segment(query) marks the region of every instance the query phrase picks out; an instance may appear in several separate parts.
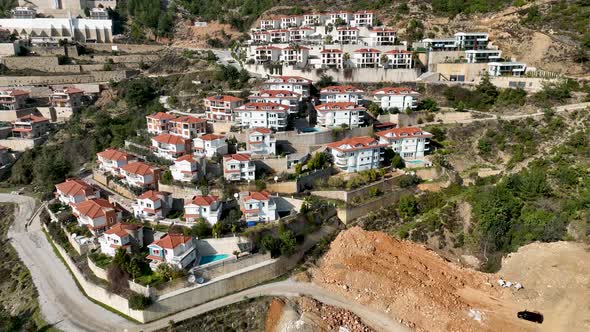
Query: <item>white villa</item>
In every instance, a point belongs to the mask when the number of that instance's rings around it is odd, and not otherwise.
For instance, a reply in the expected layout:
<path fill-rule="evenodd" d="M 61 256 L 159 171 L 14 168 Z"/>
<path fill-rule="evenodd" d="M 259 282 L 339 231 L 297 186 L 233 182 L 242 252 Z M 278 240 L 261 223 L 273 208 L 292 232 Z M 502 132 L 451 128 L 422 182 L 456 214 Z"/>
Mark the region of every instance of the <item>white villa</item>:
<path fill-rule="evenodd" d="M 121 211 L 117 209 L 107 200 L 100 198 L 96 198 L 83 201 L 72 205 L 72 213 L 77 218 L 79 226 L 85 226 L 95 235 L 99 235 L 112 225 L 120 221 L 122 217 Z"/>
<path fill-rule="evenodd" d="M 208 223 L 212 225 L 218 222 L 222 211 L 222 202 L 220 201 L 218 196 L 209 195 L 207 196 L 194 196 L 189 202 L 185 202 L 185 207 L 184 205 L 185 212 L 184 216 L 188 222 L 193 222 L 200 218 L 205 219 Z"/>
<path fill-rule="evenodd" d="M 161 263 L 166 263 L 180 269 L 184 269 L 196 260 L 197 252 L 194 238 L 190 236 L 186 236 L 181 234 L 167 234 L 148 245 L 149 254 L 146 258 L 150 260 L 150 266 L 154 271 Z"/>
<path fill-rule="evenodd" d="M 267 127 L 277 131 L 282 131 L 286 130 L 288 123 L 289 110 L 290 110 L 289 106 L 276 103 L 261 103 L 256 102 L 252 103 L 247 103 L 235 110 L 239 115 L 237 120 L 242 128 Z"/>
<path fill-rule="evenodd" d="M 408 160 L 424 157 L 425 153 L 430 150 L 429 145 L 430 138 L 434 135 L 430 133 L 426 132 L 419 128 L 413 127 L 406 127 L 402 128 L 393 128 L 388 130 L 377 132 L 376 135 L 379 136 L 381 143 L 391 146 L 394 151 L 400 155 L 403 159 Z"/>
<path fill-rule="evenodd" d="M 248 152 L 254 155 L 261 155 L 265 156 L 272 155 L 276 155 L 276 139 L 273 134 L 271 129 L 266 128 L 262 128 L 258 127 L 251 130 L 248 135 L 247 148 Z"/>
<path fill-rule="evenodd" d="M 160 171 L 160 169 L 151 166 L 142 162 L 133 162 L 128 164 L 121 167 L 121 174 L 124 178 L 128 185 L 145 189 L 153 189 L 157 188 Z"/>
<path fill-rule="evenodd" d="M 344 86 L 329 86 L 324 88 L 320 90 L 320 100 L 322 103 L 345 102 L 351 102 L 356 104 L 360 104 L 363 98 L 365 91 L 350 85 L 346 85 Z"/>
<path fill-rule="evenodd" d="M 165 217 L 172 208 L 173 198 L 170 193 L 150 190 L 137 197 L 133 206 L 133 212 L 135 217 L 142 219 L 160 219 Z"/>
<path fill-rule="evenodd" d="M 225 136 L 218 135 L 212 134 L 206 134 L 193 139 L 193 151 L 195 156 L 211 158 L 216 155 L 223 155 L 227 154 L 228 150 L 228 145 Z"/>
<path fill-rule="evenodd" d="M 172 176 L 174 180 L 182 182 L 191 182 L 206 174 L 206 162 L 203 157 L 199 157 L 188 154 L 180 157 L 175 160 L 173 165 L 169 167 Z"/>
<path fill-rule="evenodd" d="M 402 87 L 388 87 L 379 89 L 372 92 L 373 97 L 373 101 L 379 105 L 382 109 L 387 110 L 391 109 L 396 108 L 401 111 L 408 109 L 408 108 L 413 109 L 417 107 L 417 98 L 419 95 L 419 93 L 408 88 Z"/>
<path fill-rule="evenodd" d="M 336 127 L 345 125 L 351 128 L 359 127 L 360 125 L 364 124 L 365 108 L 352 102 L 333 102 L 319 105 L 315 107 L 317 114 L 317 127 Z"/>
<path fill-rule="evenodd" d="M 243 218 L 248 222 L 253 222 L 253 223 L 274 221 L 278 219 L 278 215 L 276 209 L 276 205 L 275 198 L 265 191 L 260 192 L 239 192 L 239 202 L 240 208 L 243 214 Z"/>
<path fill-rule="evenodd" d="M 231 154 L 223 156 L 223 168 L 224 178 L 228 181 L 239 181 L 243 180 L 247 181 L 251 181 L 255 180 L 255 164 L 251 160 L 250 154 Z"/>
<path fill-rule="evenodd" d="M 109 256 L 115 256 L 117 250 L 122 249 L 129 253 L 131 253 L 133 249 L 138 249 L 143 247 L 143 226 L 135 224 L 123 223 L 117 223 L 111 227 L 100 237 L 98 239 L 101 248 L 101 252 Z"/>
<path fill-rule="evenodd" d="M 100 198 L 100 191 L 96 189 L 90 185 L 83 181 L 79 179 L 66 179 L 66 181 L 62 183 L 56 185 L 56 190 L 55 195 L 62 204 L 66 205 L 70 205 L 78 203 L 89 199 Z"/>
<path fill-rule="evenodd" d="M 383 159 L 381 155 L 383 146 L 384 147 L 388 145 L 379 142 L 373 138 L 364 136 L 366 137 L 357 137 L 349 138 L 329 144 L 327 146 L 333 157 L 334 165 L 344 172 L 350 173 L 379 168 L 380 164 Z"/>
<path fill-rule="evenodd" d="M 99 168 L 101 171 L 109 173 L 118 177 L 121 173 L 120 169 L 128 163 L 132 158 L 128 153 L 119 150 L 113 149 L 107 149 L 107 150 L 97 153 L 97 160 Z"/>

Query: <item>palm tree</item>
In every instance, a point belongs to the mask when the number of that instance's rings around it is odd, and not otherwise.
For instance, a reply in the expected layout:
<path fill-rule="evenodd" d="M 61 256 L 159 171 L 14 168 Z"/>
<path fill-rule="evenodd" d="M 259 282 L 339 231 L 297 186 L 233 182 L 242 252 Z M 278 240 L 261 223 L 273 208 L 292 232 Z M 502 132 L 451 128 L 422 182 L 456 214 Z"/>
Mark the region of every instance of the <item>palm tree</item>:
<path fill-rule="evenodd" d="M 347 66 L 349 61 L 350 61 L 350 54 L 347 52 L 343 54 L 343 67 L 346 67 Z"/>
<path fill-rule="evenodd" d="M 382 54 L 380 58 L 380 62 L 382 67 L 385 68 L 387 64 L 389 61 L 389 59 L 387 55 L 386 54 Z"/>

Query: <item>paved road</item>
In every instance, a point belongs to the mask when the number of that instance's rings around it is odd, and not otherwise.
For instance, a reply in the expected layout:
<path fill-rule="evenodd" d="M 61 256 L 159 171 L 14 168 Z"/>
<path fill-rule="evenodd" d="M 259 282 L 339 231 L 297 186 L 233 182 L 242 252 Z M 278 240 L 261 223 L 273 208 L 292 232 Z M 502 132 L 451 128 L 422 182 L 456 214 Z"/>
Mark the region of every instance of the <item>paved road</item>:
<path fill-rule="evenodd" d="M 87 299 L 77 287 L 70 273 L 56 255 L 42 232 L 38 215 L 28 225 L 28 221 L 35 212 L 35 200 L 30 197 L 19 195 L 0 194 L 0 202 L 9 202 L 18 204 L 14 222 L 9 231 L 8 236 L 23 262 L 29 269 L 39 294 L 39 301 L 44 318 L 50 324 L 63 331 L 151 331 L 168 326 L 169 320 L 180 321 L 234 303 L 241 301 L 246 297 L 273 296 L 293 296 L 306 295 L 324 303 L 346 309 L 355 313 L 369 325 L 379 331 L 409 331 L 409 329 L 383 313 L 370 309 L 341 296 L 330 292 L 314 284 L 289 281 L 270 283 L 239 292 L 178 313 L 155 322 L 139 325 L 130 322 L 121 317 L 106 310 Z"/>
<path fill-rule="evenodd" d="M 133 324 L 123 318 L 104 309 L 88 300 L 77 287 L 70 273 L 56 255 L 41 230 L 39 218 L 35 218 L 28 227 L 24 226 L 35 211 L 35 200 L 31 197 L 15 195 L 0 194 L 0 202 L 18 203 L 14 222 L 9 230 L 8 235 L 19 256 L 30 271 L 35 285 L 39 294 L 39 301 L 43 315 L 48 324 L 52 324 L 57 328 L 63 331 L 111 331 L 120 330 Z"/>
<path fill-rule="evenodd" d="M 147 324 L 128 329 L 129 332 L 150 331 L 166 328 L 171 320 L 178 322 L 209 311 L 238 302 L 243 301 L 246 297 L 250 298 L 264 296 L 281 296 L 294 297 L 302 295 L 306 295 L 326 304 L 346 309 L 358 315 L 368 325 L 378 331 L 389 332 L 404 331 L 402 332 L 412 331 L 411 329 L 393 319 L 389 316 L 382 312 L 373 310 L 344 297 L 311 283 L 305 283 L 289 280 L 285 281 L 272 283 L 259 286 L 230 295 L 204 304 Z"/>

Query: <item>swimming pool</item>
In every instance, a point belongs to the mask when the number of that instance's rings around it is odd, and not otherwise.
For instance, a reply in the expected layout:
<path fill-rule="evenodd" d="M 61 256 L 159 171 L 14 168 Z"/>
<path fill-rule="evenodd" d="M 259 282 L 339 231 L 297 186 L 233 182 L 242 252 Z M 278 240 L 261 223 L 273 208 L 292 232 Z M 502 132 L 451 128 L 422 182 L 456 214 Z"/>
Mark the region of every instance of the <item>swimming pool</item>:
<path fill-rule="evenodd" d="M 317 132 L 321 131 L 317 128 L 311 127 L 307 127 L 309 128 L 302 128 L 298 129 L 303 133 L 307 133 Z"/>
<path fill-rule="evenodd" d="M 215 255 L 209 255 L 201 256 L 200 260 L 198 265 L 202 265 L 206 264 L 220 260 L 224 259 L 230 256 L 228 255 L 230 254 L 219 254 Z"/>
<path fill-rule="evenodd" d="M 414 160 L 405 160 L 404 162 L 408 164 L 419 164 L 424 163 L 424 160 L 421 160 L 418 159 Z"/>

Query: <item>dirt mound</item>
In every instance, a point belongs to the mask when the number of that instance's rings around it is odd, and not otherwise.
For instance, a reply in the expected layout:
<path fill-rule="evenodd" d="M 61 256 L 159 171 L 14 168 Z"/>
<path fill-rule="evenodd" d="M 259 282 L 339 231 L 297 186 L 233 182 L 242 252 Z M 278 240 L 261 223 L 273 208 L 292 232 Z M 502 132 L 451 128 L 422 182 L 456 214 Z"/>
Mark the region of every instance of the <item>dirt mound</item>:
<path fill-rule="evenodd" d="M 183 48 L 211 48 L 212 46 L 208 44 L 208 40 L 215 38 L 224 41 L 236 38 L 240 36 L 240 32 L 234 29 L 228 24 L 224 24 L 214 21 L 208 22 L 206 26 L 200 27 L 195 27 L 192 22 L 187 20 L 188 21 L 178 22 L 175 28 L 175 36 L 173 46 Z"/>
<path fill-rule="evenodd" d="M 587 245 L 571 242 L 557 242 L 553 243 L 535 243 L 522 247 L 515 253 L 510 254 L 503 261 L 501 270 L 499 274 L 507 280 L 517 281 L 523 284 L 524 289 L 515 294 L 515 300 L 521 307 L 541 312 L 544 316 L 544 323 L 539 327 L 539 331 L 590 331 L 590 253 Z"/>
<path fill-rule="evenodd" d="M 400 241 L 379 232 L 369 232 L 355 227 L 339 234 L 324 257 L 319 267 L 312 272 L 314 282 L 362 303 L 379 309 L 402 321 L 409 326 L 418 330 L 435 331 L 490 331 L 527 330 L 527 325 L 516 319 L 516 307 L 510 302 L 511 292 L 494 286 L 497 276 L 478 272 L 447 262 L 432 251 L 420 245 L 405 241 Z"/>

